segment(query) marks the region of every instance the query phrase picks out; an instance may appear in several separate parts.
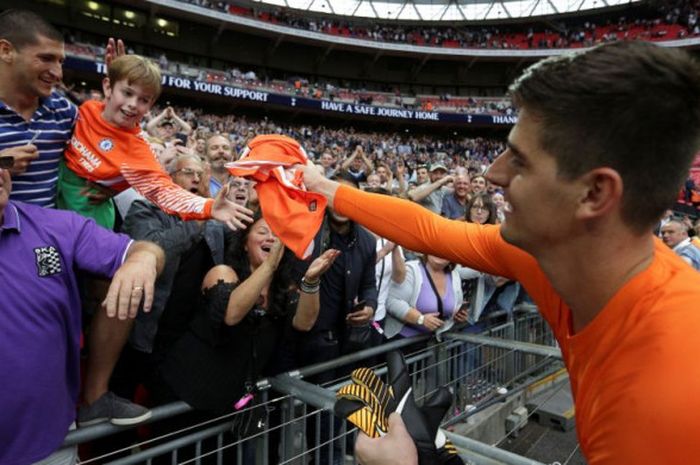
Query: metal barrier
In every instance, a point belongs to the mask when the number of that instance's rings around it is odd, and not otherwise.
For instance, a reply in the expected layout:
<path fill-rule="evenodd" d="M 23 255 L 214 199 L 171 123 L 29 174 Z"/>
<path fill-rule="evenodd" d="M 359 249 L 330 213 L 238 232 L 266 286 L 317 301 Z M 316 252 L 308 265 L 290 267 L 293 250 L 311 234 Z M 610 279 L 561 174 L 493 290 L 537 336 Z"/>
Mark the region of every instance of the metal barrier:
<path fill-rule="evenodd" d="M 421 342 L 427 342 L 424 348 L 406 356 L 417 399 L 428 396 L 440 386 L 449 386 L 455 394 L 455 401 L 443 425 L 454 424 L 524 387 L 537 376 L 561 367 L 559 351 L 550 344 L 547 348 L 539 342 L 551 343 L 553 339 L 538 314 L 520 312 L 503 324 L 493 327 L 481 334 L 447 333 L 441 343 L 423 336 L 397 341 L 257 382 L 259 399 L 255 405 L 217 418 L 204 417 L 182 402 L 156 407 L 150 420 L 151 434 L 137 435 L 138 428 L 118 427 L 108 424 L 78 429 L 68 435 L 65 445 L 96 443 L 100 440 L 109 442 L 112 449 L 107 453 L 87 459 L 81 463 L 107 463 L 115 465 L 163 463 L 174 464 L 306 464 L 311 457 L 316 464 L 344 464 L 355 460 L 350 457 L 356 429 L 331 416 L 335 390 L 348 382 L 349 369 L 365 360 Z M 475 463 L 535 463 L 480 442 L 479 450 L 470 450 L 464 455 Z M 332 381 L 321 385 L 311 383 L 313 376 L 335 370 L 339 376 Z M 386 367 L 379 365 L 374 370 L 381 377 L 386 376 Z M 119 448 L 119 439 L 125 432 L 130 435 Z M 456 442 L 458 446 L 471 443 L 466 441 Z"/>

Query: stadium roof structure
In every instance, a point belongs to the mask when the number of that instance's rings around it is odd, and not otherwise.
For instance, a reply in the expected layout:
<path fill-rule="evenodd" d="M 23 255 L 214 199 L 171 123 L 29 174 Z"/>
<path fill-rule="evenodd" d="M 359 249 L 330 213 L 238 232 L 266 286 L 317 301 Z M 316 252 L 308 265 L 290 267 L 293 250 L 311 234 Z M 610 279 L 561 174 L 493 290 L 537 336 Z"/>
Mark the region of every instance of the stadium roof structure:
<path fill-rule="evenodd" d="M 306 11 L 350 17 L 405 21 L 447 21 L 451 22 L 470 21 L 500 20 L 574 13 L 582 11 L 627 5 L 638 3 L 642 0 L 471 0 L 252 0 L 253 3 L 261 3 Z"/>

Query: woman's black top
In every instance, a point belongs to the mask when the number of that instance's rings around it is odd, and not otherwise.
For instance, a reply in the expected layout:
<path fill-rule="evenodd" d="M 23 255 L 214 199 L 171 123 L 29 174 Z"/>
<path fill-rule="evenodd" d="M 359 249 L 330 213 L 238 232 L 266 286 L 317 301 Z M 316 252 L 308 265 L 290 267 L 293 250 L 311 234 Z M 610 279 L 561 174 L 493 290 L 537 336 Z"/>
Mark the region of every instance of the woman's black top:
<path fill-rule="evenodd" d="M 270 308 L 266 310 L 257 304 L 237 325 L 229 326 L 223 322 L 230 295 L 237 285 L 220 281 L 214 287 L 207 289 L 201 297 L 189 330 L 169 350 L 160 368 L 160 375 L 175 395 L 196 409 L 224 412 L 233 410 L 233 406 L 264 373 L 277 349 L 276 344 L 289 331 L 298 300 L 297 292 L 289 292 L 283 300 L 285 308 Z M 274 300 L 269 299 L 272 306 Z"/>

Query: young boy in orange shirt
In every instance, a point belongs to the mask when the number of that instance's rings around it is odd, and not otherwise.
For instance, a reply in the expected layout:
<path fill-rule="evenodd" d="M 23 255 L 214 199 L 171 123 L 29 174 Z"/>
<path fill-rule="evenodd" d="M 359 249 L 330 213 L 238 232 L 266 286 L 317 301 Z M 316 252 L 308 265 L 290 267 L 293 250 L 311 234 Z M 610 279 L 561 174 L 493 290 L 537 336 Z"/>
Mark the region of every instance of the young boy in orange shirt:
<path fill-rule="evenodd" d="M 93 218 L 101 225 L 111 229 L 114 225 L 114 205 L 111 199 L 98 205 L 93 204 L 83 193 L 89 181 L 118 192 L 134 187 L 136 191 L 168 213 L 175 214 L 186 220 L 216 219 L 235 229 L 243 226 L 242 221 L 250 221 L 252 213 L 245 208 L 226 199 L 228 189 L 225 185 L 214 200 L 201 197 L 178 186 L 162 168 L 141 131 L 140 123 L 144 115 L 149 111 L 161 92 L 161 75 L 156 65 L 139 55 L 124 55 L 114 60 L 108 68 L 108 76 L 103 80 L 104 102 L 90 100 L 80 106 L 78 119 L 74 132 L 65 152 L 65 163 L 61 166 L 58 193 L 58 206 Z"/>

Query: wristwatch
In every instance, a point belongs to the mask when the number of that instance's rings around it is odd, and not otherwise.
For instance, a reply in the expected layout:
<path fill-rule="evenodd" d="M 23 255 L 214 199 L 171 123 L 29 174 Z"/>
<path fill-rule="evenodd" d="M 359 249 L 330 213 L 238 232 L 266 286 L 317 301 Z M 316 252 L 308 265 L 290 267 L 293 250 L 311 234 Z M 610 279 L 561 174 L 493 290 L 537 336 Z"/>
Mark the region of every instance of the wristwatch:
<path fill-rule="evenodd" d="M 417 320 L 416 324 L 423 327 L 425 319 L 425 315 L 421 314 Z"/>

